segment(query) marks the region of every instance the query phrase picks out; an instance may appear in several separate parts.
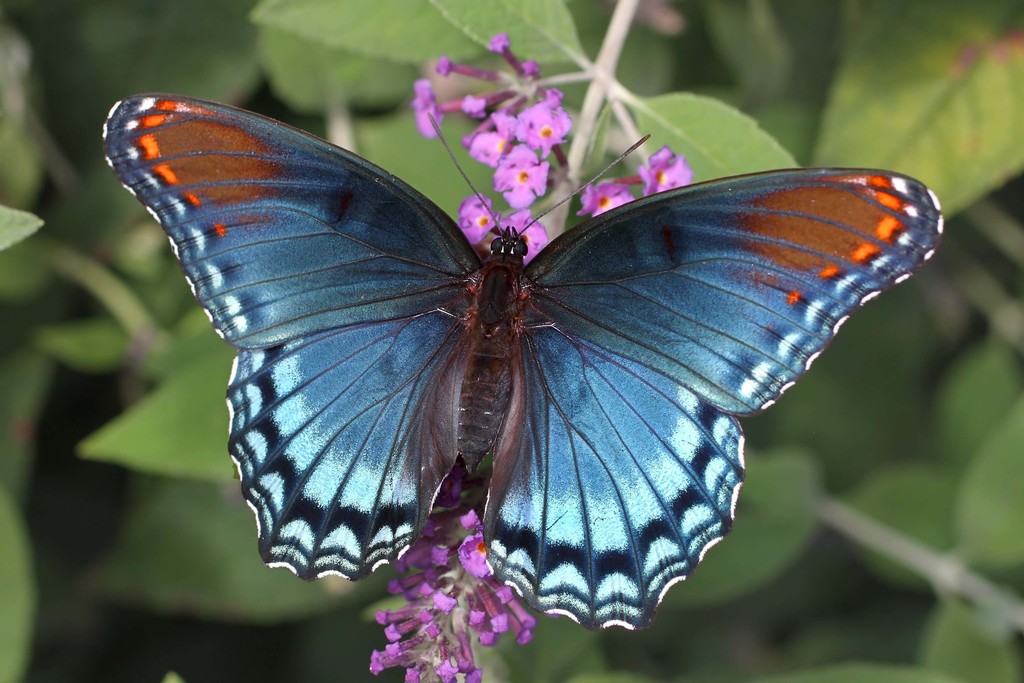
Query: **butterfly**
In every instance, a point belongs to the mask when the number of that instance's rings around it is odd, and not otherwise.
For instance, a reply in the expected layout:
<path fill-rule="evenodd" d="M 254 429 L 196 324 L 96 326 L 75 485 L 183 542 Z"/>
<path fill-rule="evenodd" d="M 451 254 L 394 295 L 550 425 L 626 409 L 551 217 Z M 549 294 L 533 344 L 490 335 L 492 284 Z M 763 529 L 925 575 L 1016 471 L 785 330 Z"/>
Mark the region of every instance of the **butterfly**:
<path fill-rule="evenodd" d="M 765 410 L 804 373 L 856 307 L 909 276 L 934 253 L 943 227 L 934 193 L 913 178 L 878 170 L 796 169 L 727 178 L 652 195 L 592 218 L 559 237 L 524 267 L 527 246 L 513 229 L 502 232 L 483 261 L 447 214 L 402 180 L 354 154 L 279 122 L 231 106 L 173 95 L 149 93 L 116 103 L 104 126 L 105 157 L 122 183 L 162 225 L 196 298 L 221 337 L 238 350 L 229 381 L 230 451 L 257 523 L 263 561 L 309 579 L 333 573 L 357 580 L 399 556 L 421 534 L 442 481 L 460 457 L 471 469 L 489 454 L 493 468 L 483 519 L 488 562 L 497 578 L 513 586 L 538 610 L 567 615 L 587 626 L 647 626 L 668 587 L 687 576 L 731 526 L 744 471 L 743 435 L 737 418 Z"/>

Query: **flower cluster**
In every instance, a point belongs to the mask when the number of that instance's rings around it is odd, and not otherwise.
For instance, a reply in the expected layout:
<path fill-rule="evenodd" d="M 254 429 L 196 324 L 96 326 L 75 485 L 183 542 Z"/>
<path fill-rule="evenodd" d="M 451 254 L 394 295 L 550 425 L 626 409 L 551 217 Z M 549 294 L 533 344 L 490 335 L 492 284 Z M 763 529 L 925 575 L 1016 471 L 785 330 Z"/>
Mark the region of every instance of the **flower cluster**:
<path fill-rule="evenodd" d="M 481 95 L 468 95 L 439 104 L 430 82 L 425 79 L 416 82 L 413 107 L 420 132 L 429 138 L 437 135 L 431 118 L 439 124 L 445 114 L 458 112 L 480 120 L 475 130 L 461 141 L 472 158 L 493 168 L 493 188 L 502 195 L 511 209 L 507 214 L 495 212 L 488 198 L 473 195 L 464 200 L 459 209 L 459 225 L 471 243 L 485 247 L 489 237 L 505 227 L 513 227 L 522 232 L 529 247 L 527 261 L 534 257 L 549 240 L 545 227 L 533 219 L 529 207 L 569 172 L 563 146 L 572 125 L 571 118 L 562 106 L 562 94 L 558 89 L 542 86 L 538 64 L 531 60 L 521 60 L 512 53 L 507 34 L 499 34 L 490 41 L 489 50 L 500 55 L 512 70 L 509 74 L 456 63 L 442 56 L 435 67 L 440 75 L 459 74 L 499 85 L 497 90 Z M 633 200 L 632 185 L 642 185 L 643 196 L 683 186 L 692 182 L 692 172 L 683 157 L 664 147 L 638 169 L 638 175 L 589 185 L 582 191 L 580 215 L 597 215 Z"/>
<path fill-rule="evenodd" d="M 387 668 L 399 666 L 406 668 L 405 680 L 410 683 L 439 680 L 443 683 L 453 683 L 461 673 L 467 683 L 480 683 L 483 671 L 476 666 L 471 635 L 483 646 L 494 646 L 503 632 L 512 634 L 520 645 L 529 642 L 536 622 L 509 588 L 495 579 L 487 563 L 481 523 L 476 512 L 462 500 L 462 488 L 479 488 L 483 480 L 467 480 L 465 470 L 457 466 L 442 485 L 436 504 L 450 509 L 436 510 L 429 519 L 423 535 L 395 564 L 402 577 L 389 582 L 389 592 L 404 597 L 408 604 L 397 609 L 377 611 L 377 622 L 385 626 L 385 635 L 390 642 L 382 651 L 373 651 L 369 670 L 377 675 Z"/>
<path fill-rule="evenodd" d="M 549 240 L 543 225 L 534 220 L 529 208 L 554 182 L 551 158 L 557 165 L 554 170 L 565 173 L 566 161 L 562 146 L 573 122 L 562 106 L 562 93 L 555 88 L 544 88 L 538 84 L 540 73 L 537 63 L 531 60 L 521 60 L 511 51 L 508 36 L 500 33 L 490 41 L 489 50 L 501 56 L 511 69 L 511 74 L 455 63 L 446 57 L 439 58 L 436 69 L 440 75 L 459 74 L 498 84 L 499 89 L 481 96 L 469 95 L 439 105 L 429 80 L 416 81 L 413 105 L 420 132 L 428 137 L 436 135 L 430 117 L 439 123 L 446 113 L 459 112 L 480 120 L 474 131 L 461 141 L 472 158 L 493 168 L 493 187 L 508 203 L 511 211 L 505 215 L 494 211 L 489 201 L 475 195 L 468 197 L 459 208 L 459 222 L 468 239 L 475 244 L 486 244 L 486 238 L 506 227 L 526 228 L 524 238 L 530 247 L 527 260 L 538 253 Z"/>

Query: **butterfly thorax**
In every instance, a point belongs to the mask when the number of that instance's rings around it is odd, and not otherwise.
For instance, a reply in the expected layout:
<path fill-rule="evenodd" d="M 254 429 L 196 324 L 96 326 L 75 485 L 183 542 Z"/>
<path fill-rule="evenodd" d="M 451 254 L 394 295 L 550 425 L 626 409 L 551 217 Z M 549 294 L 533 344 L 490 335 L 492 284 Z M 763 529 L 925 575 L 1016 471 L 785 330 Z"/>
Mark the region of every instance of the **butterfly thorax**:
<path fill-rule="evenodd" d="M 458 450 L 468 468 L 474 470 L 493 445 L 508 407 L 511 394 L 512 365 L 524 302 L 522 282 L 523 254 L 508 247 L 492 246 L 492 255 L 478 273 L 469 289 L 471 304 L 468 325 L 469 352 L 460 397 L 458 425 Z"/>

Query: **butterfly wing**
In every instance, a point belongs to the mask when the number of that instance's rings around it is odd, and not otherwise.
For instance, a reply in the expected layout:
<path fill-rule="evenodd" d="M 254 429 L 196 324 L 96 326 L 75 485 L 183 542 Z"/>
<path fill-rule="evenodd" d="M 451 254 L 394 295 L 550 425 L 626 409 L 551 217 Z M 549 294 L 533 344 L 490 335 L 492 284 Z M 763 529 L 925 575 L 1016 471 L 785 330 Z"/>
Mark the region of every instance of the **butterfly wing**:
<path fill-rule="evenodd" d="M 559 238 L 526 269 L 530 292 L 512 412 L 495 450 L 493 479 L 484 522 L 495 574 L 516 586 L 535 607 L 568 614 L 590 628 L 614 623 L 632 627 L 648 624 L 667 586 L 691 573 L 707 548 L 728 531 L 743 472 L 741 431 L 733 415 L 756 413 L 771 403 L 806 370 L 852 310 L 881 290 L 909 276 L 933 252 L 942 229 L 935 197 L 916 180 L 884 173 L 820 169 L 776 172 L 723 180 L 655 195 L 599 216 Z"/>
<path fill-rule="evenodd" d="M 104 141 L 108 161 L 120 180 L 162 224 L 197 299 L 222 337 L 239 349 L 227 397 L 232 412 L 229 448 L 241 474 L 243 494 L 256 512 L 262 554 L 267 563 L 286 565 L 307 579 L 331 572 L 358 579 L 383 561 L 395 559 L 422 530 L 436 492 L 455 457 L 456 379 L 464 359 L 457 322 L 466 312 L 464 279 L 480 262 L 453 222 L 424 196 L 369 162 L 301 131 L 236 108 L 170 95 L 141 95 L 116 103 L 105 126 Z"/>
<path fill-rule="evenodd" d="M 649 624 L 667 586 L 691 572 L 707 549 L 729 530 L 743 473 L 741 430 L 736 419 L 717 410 L 665 375 L 549 325 L 525 333 L 508 428 L 495 445 L 494 467 L 484 519 L 489 563 L 497 577 L 516 586 L 533 607 L 569 616 L 589 628 L 617 624 L 631 628 Z"/>
<path fill-rule="evenodd" d="M 168 95 L 141 95 L 116 103 L 105 125 L 104 141 L 107 160 L 124 185 L 151 211 L 167 233 L 193 291 L 221 336 L 238 348 L 256 349 L 294 340 L 310 333 L 361 322 L 395 318 L 431 310 L 456 296 L 460 278 L 481 264 L 453 221 L 426 198 L 395 177 L 355 155 L 315 137 L 252 113 L 215 103 Z"/>
<path fill-rule="evenodd" d="M 354 579 L 365 576 L 381 563 L 393 560 L 421 534 L 437 490 L 455 462 L 458 391 L 465 360 L 461 323 L 443 312 L 434 312 L 410 318 L 347 326 L 263 350 L 244 350 L 238 355 L 227 394 L 232 414 L 229 447 L 241 474 L 244 495 L 257 515 L 261 555 L 270 566 L 284 565 L 308 580 L 333 572 Z"/>
<path fill-rule="evenodd" d="M 852 310 L 882 290 L 907 277 L 934 252 L 943 223 L 935 196 L 915 179 L 878 171 L 807 169 L 773 172 L 720 180 L 654 195 L 602 215 L 567 233 L 536 257 L 525 273 L 536 284 L 530 302 L 546 319 L 578 336 L 664 373 L 720 409 L 738 415 L 756 413 L 769 405 L 807 369 Z"/>

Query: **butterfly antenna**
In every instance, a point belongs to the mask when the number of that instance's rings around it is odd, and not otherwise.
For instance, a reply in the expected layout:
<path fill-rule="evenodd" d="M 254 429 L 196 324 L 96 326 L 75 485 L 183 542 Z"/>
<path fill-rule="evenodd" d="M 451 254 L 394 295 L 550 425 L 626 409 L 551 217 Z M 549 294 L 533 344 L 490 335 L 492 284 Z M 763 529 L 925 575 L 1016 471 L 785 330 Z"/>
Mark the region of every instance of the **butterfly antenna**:
<path fill-rule="evenodd" d="M 579 186 L 576 190 L 569 194 L 552 206 L 529 222 L 524 228 L 524 230 L 540 220 L 542 218 L 567 202 L 605 175 L 608 171 L 619 163 L 643 144 L 651 137 L 648 133 L 626 150 L 623 153 L 587 182 Z"/>
<path fill-rule="evenodd" d="M 433 128 L 448 155 L 456 168 L 467 184 L 490 216 L 496 229 L 500 231 L 501 227 L 497 216 L 492 210 L 489 203 L 481 193 L 477 189 L 464 171 L 455 157 L 440 128 L 438 123 L 432 114 L 427 114 Z"/>

